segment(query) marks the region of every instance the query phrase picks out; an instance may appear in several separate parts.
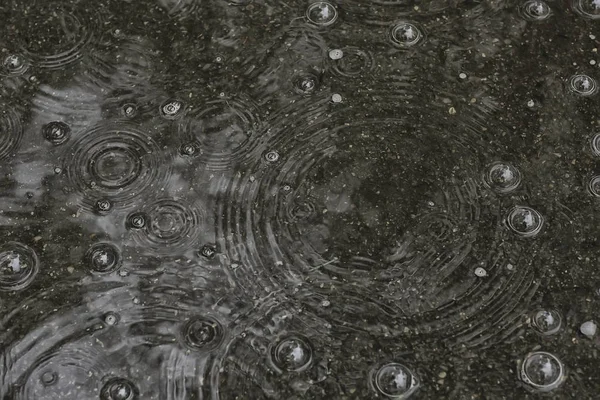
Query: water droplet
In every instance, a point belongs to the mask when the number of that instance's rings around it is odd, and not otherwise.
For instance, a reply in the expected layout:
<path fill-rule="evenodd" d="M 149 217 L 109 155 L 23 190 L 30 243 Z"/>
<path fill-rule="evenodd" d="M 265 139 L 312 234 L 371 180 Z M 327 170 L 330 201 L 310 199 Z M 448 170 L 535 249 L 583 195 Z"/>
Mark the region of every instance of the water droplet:
<path fill-rule="evenodd" d="M 130 381 L 126 379 L 120 378 L 112 378 L 102 387 L 100 395 L 100 400 L 134 400 L 138 398 L 138 391 L 134 384 Z"/>
<path fill-rule="evenodd" d="M 110 312 L 104 316 L 104 321 L 108 326 L 112 326 L 117 325 L 119 321 L 119 317 L 117 314 Z"/>
<path fill-rule="evenodd" d="M 541 214 L 532 208 L 524 206 L 516 206 L 509 211 L 506 221 L 509 228 L 518 235 L 525 237 L 532 237 L 537 235 L 542 229 L 544 222 L 544 220 Z"/>
<path fill-rule="evenodd" d="M 594 176 L 589 180 L 588 185 L 588 190 L 591 195 L 595 197 L 600 197 L 600 176 Z"/>
<path fill-rule="evenodd" d="M 476 276 L 480 277 L 484 277 L 487 276 L 487 272 L 484 268 L 478 267 L 477 267 L 474 272 Z"/>
<path fill-rule="evenodd" d="M 309 22 L 315 25 L 321 26 L 323 27 L 332 25 L 338 18 L 338 14 L 336 9 L 331 3 L 325 2 L 316 2 L 309 6 L 306 12 L 306 16 Z"/>
<path fill-rule="evenodd" d="M 340 49 L 333 49 L 329 51 L 329 55 L 330 59 L 334 60 L 338 60 L 342 58 L 344 54 L 342 50 Z"/>
<path fill-rule="evenodd" d="M 265 154 L 265 160 L 271 163 L 277 162 L 279 160 L 280 156 L 278 152 L 276 151 L 270 151 Z"/>
<path fill-rule="evenodd" d="M 531 388 L 540 391 L 549 391 L 554 389 L 560 385 L 564 379 L 564 371 L 563 366 L 559 359 L 550 353 L 544 352 L 534 352 L 527 355 L 523 361 L 520 376 L 521 380 Z"/>
<path fill-rule="evenodd" d="M 316 91 L 319 82 L 318 77 L 314 75 L 309 73 L 304 73 L 299 75 L 294 79 L 293 84 L 295 89 L 298 93 L 307 95 L 312 93 Z"/>
<path fill-rule="evenodd" d="M 526 0 L 520 8 L 520 13 L 522 17 L 526 20 L 531 21 L 540 21 L 545 20 L 549 18 L 551 14 L 551 10 L 549 6 L 544 1 L 540 0 Z"/>
<path fill-rule="evenodd" d="M 207 351 L 212 350 L 219 346 L 224 336 L 222 327 L 220 323 L 212 318 L 204 317 L 197 317 L 190 320 L 183 328 L 183 335 L 184 343 L 193 350 L 200 350 Z"/>
<path fill-rule="evenodd" d="M 197 155 L 199 152 L 199 148 L 197 144 L 193 143 L 184 143 L 180 148 L 180 153 L 181 155 L 191 157 Z"/>
<path fill-rule="evenodd" d="M 557 333 L 561 329 L 562 323 L 562 317 L 557 311 L 553 310 L 540 310 L 535 312 L 531 319 L 531 325 L 534 330 L 541 334 L 546 335 L 552 335 Z"/>
<path fill-rule="evenodd" d="M 580 332 L 586 336 L 591 338 L 596 335 L 597 329 L 597 324 L 593 321 L 585 321 L 580 327 Z"/>
<path fill-rule="evenodd" d="M 23 244 L 16 242 L 9 242 L 0 246 L 0 291 L 17 291 L 25 288 L 31 283 L 37 274 L 39 269 L 38 260 L 37 256 L 33 249 Z"/>
<path fill-rule="evenodd" d="M 341 103 L 342 101 L 343 100 L 341 95 L 339 94 L 333 94 L 332 97 L 332 102 L 335 103 Z"/>
<path fill-rule="evenodd" d="M 216 246 L 208 244 L 205 244 L 200 250 L 200 254 L 205 257 L 211 259 L 216 255 L 217 250 Z"/>
<path fill-rule="evenodd" d="M 59 145 L 67 141 L 70 137 L 71 129 L 68 125 L 63 122 L 59 121 L 53 121 L 43 126 L 42 130 L 45 138 L 50 142 L 55 145 Z"/>
<path fill-rule="evenodd" d="M 137 106 L 131 103 L 127 103 L 123 105 L 121 109 L 122 115 L 126 117 L 127 118 L 132 118 L 136 116 L 138 111 Z"/>
<path fill-rule="evenodd" d="M 399 22 L 392 27 L 390 32 L 390 36 L 393 44 L 403 48 L 411 47 L 415 45 L 420 42 L 423 37 L 423 35 L 421 31 L 415 24 L 407 22 Z"/>
<path fill-rule="evenodd" d="M 584 96 L 590 96 L 594 94 L 597 90 L 597 85 L 596 81 L 592 78 L 586 75 L 573 75 L 569 80 L 569 87 L 571 91 L 579 95 Z"/>
<path fill-rule="evenodd" d="M 410 369 L 403 365 L 398 363 L 390 363 L 383 366 L 377 370 L 372 379 L 372 383 L 376 391 L 387 397 L 395 399 L 406 399 L 416 391 L 419 386 L 419 382 Z"/>
<path fill-rule="evenodd" d="M 46 386 L 51 386 L 57 383 L 58 379 L 58 375 L 56 372 L 52 371 L 45 371 L 45 372 L 41 374 L 40 379 L 43 385 Z"/>
<path fill-rule="evenodd" d="M 175 119 L 182 115 L 184 110 L 184 103 L 178 100 L 174 99 L 169 99 L 160 106 L 160 112 L 163 117 L 167 119 Z"/>
<path fill-rule="evenodd" d="M 307 339 L 301 336 L 293 335 L 281 339 L 271 346 L 270 355 L 270 360 L 275 368 L 280 371 L 299 372 L 306 370 L 311 365 L 313 357 L 313 352 L 312 347 Z"/>
<path fill-rule="evenodd" d="M 88 266 L 93 272 L 102 273 L 110 273 L 118 269 L 121 264 L 121 258 L 119 250 L 114 245 L 107 243 L 98 243 L 89 248 L 85 256 L 85 261 Z"/>
<path fill-rule="evenodd" d="M 97 200 L 95 207 L 96 211 L 101 214 L 104 214 L 110 212 L 113 206 L 110 200 L 106 199 L 99 199 L 101 200 Z"/>
<path fill-rule="evenodd" d="M 572 0 L 572 6 L 573 10 L 583 17 L 589 19 L 600 19 L 600 0 Z"/>
<path fill-rule="evenodd" d="M 127 227 L 131 229 L 141 229 L 145 227 L 147 223 L 148 218 L 146 214 L 142 212 L 135 212 L 128 216 L 127 221 Z"/>
<path fill-rule="evenodd" d="M 488 166 L 487 171 L 484 177 L 484 183 L 490 188 L 499 193 L 507 193 L 513 191 L 518 188 L 521 182 L 521 175 L 519 170 L 514 166 L 510 164 L 502 162 L 495 162 Z"/>

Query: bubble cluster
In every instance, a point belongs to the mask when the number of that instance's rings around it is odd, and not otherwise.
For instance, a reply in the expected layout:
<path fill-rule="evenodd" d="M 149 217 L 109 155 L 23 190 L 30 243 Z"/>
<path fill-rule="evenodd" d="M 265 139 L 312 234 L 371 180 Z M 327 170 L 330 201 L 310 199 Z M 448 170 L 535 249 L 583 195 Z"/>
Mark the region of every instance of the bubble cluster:
<path fill-rule="evenodd" d="M 215 319 L 208 317 L 194 317 L 184 325 L 182 332 L 184 344 L 193 350 L 200 351 L 210 351 L 216 349 L 221 343 L 224 337 L 224 333 L 222 325 Z"/>
<path fill-rule="evenodd" d="M 278 372 L 301 372 L 307 369 L 311 364 L 313 360 L 313 350 L 308 339 L 298 335 L 293 335 L 281 338 L 275 343 L 271 345 L 269 354 L 272 365 Z"/>
<path fill-rule="evenodd" d="M 18 148 L 23 135 L 23 128 L 20 117 L 13 109 L 4 105 L 0 105 L 0 160 L 3 160 L 12 156 Z"/>
<path fill-rule="evenodd" d="M 372 373 L 371 383 L 374 389 L 380 394 L 389 398 L 396 399 L 406 399 L 416 392 L 420 385 L 419 381 L 412 371 L 407 367 L 399 363 L 390 363 L 380 367 L 373 375 Z"/>
<path fill-rule="evenodd" d="M 523 206 L 514 206 L 508 213 L 506 219 L 507 226 L 515 233 L 524 237 L 533 237 L 540 233 L 544 224 L 544 218 L 539 212 L 529 207 Z"/>
<path fill-rule="evenodd" d="M 29 286 L 35 278 L 39 270 L 39 265 L 38 258 L 34 250 L 23 244 L 16 242 L 8 242 L 0 246 L 0 291 L 17 291 L 22 290 Z"/>
<path fill-rule="evenodd" d="M 540 21 L 548 19 L 551 15 L 552 12 L 550 8 L 547 3 L 542 0 L 527 0 L 521 5 L 520 10 L 521 15 L 525 20 L 532 21 Z"/>
<path fill-rule="evenodd" d="M 406 22 L 399 22 L 391 27 L 390 32 L 390 37 L 393 44 L 399 47 L 404 48 L 408 48 L 413 46 L 419 43 L 423 38 L 423 34 L 421 30 L 414 23 Z"/>
<path fill-rule="evenodd" d="M 513 191 L 518 188 L 521 182 L 521 175 L 519 170 L 511 164 L 500 162 L 495 162 L 488 166 L 487 171 L 484 177 L 484 182 L 486 186 L 499 193 L 507 193 Z"/>
<path fill-rule="evenodd" d="M 105 383 L 100 392 L 100 400 L 134 400 L 138 399 L 139 394 L 136 386 L 130 381 L 126 379 L 122 378 L 111 378 Z"/>
<path fill-rule="evenodd" d="M 582 96 L 590 96 L 596 93 L 597 89 L 597 84 L 596 80 L 587 75 L 575 75 L 570 77 L 568 82 L 570 90 L 576 94 Z"/>
<path fill-rule="evenodd" d="M 374 63 L 373 57 L 371 53 L 355 47 L 346 47 L 342 49 L 344 56 L 339 58 L 330 57 L 331 59 L 329 62 L 332 72 L 339 77 L 348 78 L 353 78 L 369 72 L 373 69 Z"/>
<path fill-rule="evenodd" d="M 523 361 L 520 372 L 520 377 L 522 381 L 532 389 L 542 392 L 550 391 L 558 387 L 564 380 L 565 376 L 563 364 L 557 357 L 549 353 L 540 351 L 528 354 Z"/>
<path fill-rule="evenodd" d="M 600 2 L 597 0 L 571 0 L 571 6 L 575 12 L 585 18 L 590 19 L 597 20 L 595 19 L 600 19 Z"/>
<path fill-rule="evenodd" d="M 555 334 L 560 331 L 562 324 L 562 317 L 557 311 L 553 310 L 538 310 L 532 315 L 531 320 L 531 325 L 534 330 L 543 335 L 551 335 Z"/>
<path fill-rule="evenodd" d="M 115 245 L 108 243 L 97 243 L 90 247 L 86 253 L 84 259 L 87 266 L 93 272 L 105 274 L 113 272 L 120 268 L 121 264 L 121 257 L 120 252 Z"/>
<path fill-rule="evenodd" d="M 184 114 L 185 106 L 182 101 L 175 99 L 169 99 L 161 104 L 160 109 L 160 113 L 162 117 L 172 120 L 180 117 Z"/>
<path fill-rule="evenodd" d="M 320 1 L 311 4 L 308 8 L 306 12 L 306 17 L 309 22 L 315 25 L 323 27 L 329 26 L 333 24 L 337 20 L 338 16 L 337 10 L 331 3 Z"/>
<path fill-rule="evenodd" d="M 600 176 L 593 176 L 588 182 L 587 188 L 589 193 L 593 196 L 596 197 L 600 197 Z"/>
<path fill-rule="evenodd" d="M 24 74 L 29 68 L 29 64 L 27 60 L 20 54 L 10 54 L 4 58 L 0 67 L 0 76 L 16 76 Z"/>

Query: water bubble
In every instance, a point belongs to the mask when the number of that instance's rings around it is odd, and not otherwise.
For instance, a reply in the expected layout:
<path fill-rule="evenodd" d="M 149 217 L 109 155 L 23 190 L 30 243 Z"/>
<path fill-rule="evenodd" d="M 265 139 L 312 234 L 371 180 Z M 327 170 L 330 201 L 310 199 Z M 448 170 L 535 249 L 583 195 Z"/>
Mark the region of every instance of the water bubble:
<path fill-rule="evenodd" d="M 484 268 L 478 267 L 477 267 L 474 272 L 476 276 L 480 277 L 484 277 L 487 276 L 487 272 Z"/>
<path fill-rule="evenodd" d="M 459 78 L 464 80 L 465 79 L 468 77 L 466 73 L 462 72 L 464 73 L 460 73 L 459 76 Z"/>
<path fill-rule="evenodd" d="M 520 8 L 520 13 L 522 17 L 526 20 L 531 21 L 540 21 L 545 20 L 550 17 L 551 13 L 551 9 L 544 1 L 540 0 L 526 0 Z"/>
<path fill-rule="evenodd" d="M 423 37 L 423 35 L 421 31 L 415 24 L 407 22 L 400 22 L 391 27 L 390 36 L 393 43 L 394 44 L 400 47 L 411 47 L 415 45 L 420 42 Z"/>
<path fill-rule="evenodd" d="M 147 223 L 148 218 L 146 214 L 142 212 L 135 212 L 128 216 L 127 221 L 127 227 L 131 229 L 141 229 L 145 227 Z"/>
<path fill-rule="evenodd" d="M 98 213 L 103 214 L 110 212 L 112 210 L 113 206 L 110 200 L 106 199 L 98 199 L 96 203 L 95 208 Z"/>
<path fill-rule="evenodd" d="M 219 322 L 209 317 L 197 317 L 192 319 L 184 325 L 182 333 L 184 342 L 187 346 L 194 350 L 210 351 L 219 346 L 224 336 L 223 329 Z"/>
<path fill-rule="evenodd" d="M 53 121 L 43 126 L 42 131 L 46 139 L 50 142 L 55 145 L 59 145 L 67 141 L 70 137 L 71 129 L 66 123 L 59 121 Z"/>
<path fill-rule="evenodd" d="M 205 244 L 200 250 L 200 254 L 205 257 L 211 259 L 216 255 L 217 250 L 216 246 L 208 244 Z"/>
<path fill-rule="evenodd" d="M 100 395 L 100 400 L 134 400 L 138 398 L 138 391 L 135 385 L 130 381 L 126 379 L 120 378 L 112 378 L 102 387 Z"/>
<path fill-rule="evenodd" d="M 160 112 L 163 117 L 167 119 L 175 119 L 182 115 L 184 110 L 184 103 L 178 100 L 174 99 L 169 99 L 163 103 L 160 107 Z"/>
<path fill-rule="evenodd" d="M 138 111 L 137 106 L 131 103 L 127 103 L 123 105 L 121 109 L 122 115 L 126 117 L 127 118 L 132 118 L 136 116 Z"/>
<path fill-rule="evenodd" d="M 2 68 L 0 68 L 0 75 L 13 76 L 17 75 L 21 75 L 26 72 L 29 66 L 25 59 L 22 55 L 18 54 L 11 54 L 4 59 L 2 63 Z"/>
<path fill-rule="evenodd" d="M 588 185 L 587 187 L 590 194 L 595 197 L 600 197 L 600 176 L 594 176 L 589 180 Z"/>
<path fill-rule="evenodd" d="M 52 371 L 46 371 L 40 375 L 40 380 L 44 386 L 51 386 L 57 383 L 58 379 L 58 375 L 56 372 Z"/>
<path fill-rule="evenodd" d="M 296 91 L 301 94 L 309 94 L 313 93 L 316 89 L 318 85 L 319 81 L 316 75 L 308 73 L 298 75 L 293 81 L 293 84 Z"/>
<path fill-rule="evenodd" d="M 484 177 L 484 184 L 499 193 L 507 193 L 517 189 L 521 182 L 521 175 L 519 170 L 514 166 L 510 164 L 502 162 L 495 162 L 488 166 L 487 171 Z"/>
<path fill-rule="evenodd" d="M 296 335 L 292 335 L 281 339 L 271 346 L 270 351 L 270 360 L 275 368 L 280 371 L 297 372 L 301 372 L 305 370 L 311 365 L 313 358 L 313 352 L 312 347 L 306 338 Z"/>
<path fill-rule="evenodd" d="M 564 379 L 564 369 L 560 360 L 552 354 L 545 352 L 533 352 L 526 356 L 521 366 L 520 375 L 521 380 L 533 389 L 544 392 L 552 390 L 559 386 Z"/>
<path fill-rule="evenodd" d="M 309 6 L 306 12 L 306 17 L 310 23 L 323 27 L 332 25 L 338 18 L 338 14 L 336 9 L 331 3 L 325 2 L 315 2 Z"/>
<path fill-rule="evenodd" d="M 600 0 L 572 0 L 572 9 L 580 15 L 585 18 L 592 19 L 600 19 Z"/>
<path fill-rule="evenodd" d="M 330 59 L 334 60 L 338 60 L 342 58 L 344 55 L 343 51 L 340 49 L 333 49 L 328 52 Z"/>
<path fill-rule="evenodd" d="M 573 75 L 569 80 L 569 87 L 571 91 L 579 95 L 584 96 L 590 96 L 594 94 L 597 90 L 597 84 L 595 80 L 589 76 L 585 75 Z"/>
<path fill-rule="evenodd" d="M 266 161 L 271 162 L 269 163 L 274 163 L 278 161 L 280 157 L 279 153 L 276 151 L 270 151 L 266 153 L 264 157 Z"/>
<path fill-rule="evenodd" d="M 541 334 L 546 335 L 552 335 L 557 333 L 561 329 L 562 323 L 562 317 L 557 311 L 553 310 L 540 310 L 535 312 L 531 319 L 531 325 L 534 330 Z"/>
<path fill-rule="evenodd" d="M 597 324 L 593 321 L 585 321 L 580 327 L 580 329 L 581 333 L 588 337 L 592 337 L 596 335 L 597 329 Z"/>
<path fill-rule="evenodd" d="M 387 397 L 395 399 L 406 399 L 412 395 L 419 387 L 419 381 L 409 368 L 399 363 L 389 363 L 378 369 L 372 378 L 372 384 L 376 391 Z"/>
<path fill-rule="evenodd" d="M 292 187 L 290 185 L 286 184 L 282 186 L 281 189 L 284 194 L 288 194 L 292 192 Z"/>
<path fill-rule="evenodd" d="M 341 103 L 342 101 L 343 100 L 341 95 L 339 94 L 333 94 L 331 99 L 333 103 Z"/>
<path fill-rule="evenodd" d="M 36 254 L 33 249 L 23 244 L 16 242 L 8 242 L 0 246 L 0 291 L 16 291 L 24 289 L 33 281 L 39 270 L 38 259 Z"/>
<path fill-rule="evenodd" d="M 117 325 L 119 321 L 119 317 L 117 314 L 110 312 L 104 316 L 104 321 L 108 326 L 112 326 Z"/>
<path fill-rule="evenodd" d="M 532 208 L 524 206 L 516 206 L 509 211 L 506 220 L 507 224 L 510 229 L 517 234 L 524 237 L 532 237 L 537 235 L 542 229 L 544 222 L 544 220 L 541 214 Z"/>
<path fill-rule="evenodd" d="M 596 134 L 595 134 L 591 140 L 590 144 L 593 154 L 600 157 L 600 133 Z"/>
<path fill-rule="evenodd" d="M 118 269 L 121 264 L 121 258 L 119 250 L 114 245 L 107 243 L 99 243 L 92 246 L 86 253 L 84 258 L 87 265 L 93 272 L 102 273 L 110 273 Z"/>
<path fill-rule="evenodd" d="M 181 155 L 190 157 L 194 156 L 198 154 L 200 150 L 198 145 L 195 143 L 185 143 L 181 145 L 180 149 L 180 153 Z"/>

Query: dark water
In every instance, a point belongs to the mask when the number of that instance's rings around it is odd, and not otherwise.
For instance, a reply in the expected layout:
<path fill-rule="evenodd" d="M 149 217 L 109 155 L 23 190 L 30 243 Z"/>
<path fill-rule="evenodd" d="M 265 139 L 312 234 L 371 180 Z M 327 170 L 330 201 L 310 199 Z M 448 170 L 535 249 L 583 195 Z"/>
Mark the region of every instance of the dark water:
<path fill-rule="evenodd" d="M 600 141 L 599 94 L 600 2 L 589 0 L 556 1 L 350 0 L 329 3 L 263 0 L 96 0 L 92 1 L 2 0 L 0 34 L 0 399 L 196 400 L 201 399 L 591 399 L 600 398 L 599 339 L 595 324 L 600 321 Z"/>

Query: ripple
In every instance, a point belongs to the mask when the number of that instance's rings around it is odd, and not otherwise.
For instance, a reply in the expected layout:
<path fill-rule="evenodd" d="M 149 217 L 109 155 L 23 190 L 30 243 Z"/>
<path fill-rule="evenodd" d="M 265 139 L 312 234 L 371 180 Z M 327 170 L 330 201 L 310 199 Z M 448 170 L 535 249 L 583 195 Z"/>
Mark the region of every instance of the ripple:
<path fill-rule="evenodd" d="M 542 21 L 547 19 L 551 16 L 552 12 L 551 8 L 549 7 L 547 3 L 541 0 L 526 0 L 519 8 L 520 13 L 523 18 L 528 21 Z"/>
<path fill-rule="evenodd" d="M 76 194 L 81 196 L 80 203 L 86 210 L 95 210 L 99 200 L 106 200 L 111 204 L 110 208 L 121 209 L 130 208 L 138 203 L 148 201 L 147 197 L 164 185 L 169 176 L 170 166 L 168 159 L 151 137 L 129 125 L 99 125 L 82 134 L 72 143 L 65 156 L 65 168 L 69 182 Z"/>
<path fill-rule="evenodd" d="M 105 383 L 100 392 L 100 400 L 134 400 L 138 399 L 139 395 L 137 387 L 130 381 L 126 379 L 122 378 L 112 378 Z"/>
<path fill-rule="evenodd" d="M 408 48 L 412 47 L 416 45 L 424 39 L 424 36 L 422 28 L 419 28 L 415 23 L 402 21 L 394 24 L 390 29 L 389 33 L 392 44 L 400 48 Z"/>
<path fill-rule="evenodd" d="M 307 95 L 313 94 L 317 91 L 319 84 L 319 78 L 315 74 L 309 73 L 298 73 L 292 80 L 295 91 L 300 94 Z"/>
<path fill-rule="evenodd" d="M 575 75 L 569 78 L 569 89 L 574 93 L 581 96 L 590 96 L 595 94 L 598 88 L 596 80 L 587 75 Z"/>
<path fill-rule="evenodd" d="M 65 123 L 61 121 L 53 121 L 43 126 L 42 130 L 45 138 L 47 140 L 54 145 L 59 145 L 64 143 L 70 138 L 71 132 L 71 128 Z"/>
<path fill-rule="evenodd" d="M 313 350 L 307 339 L 303 337 L 294 335 L 281 338 L 275 343 L 271 345 L 269 353 L 269 360 L 274 368 L 280 372 L 284 371 L 293 372 L 301 372 L 309 368 L 313 359 Z"/>
<path fill-rule="evenodd" d="M 593 176 L 589 181 L 587 187 L 588 191 L 592 196 L 596 197 L 600 197 L 600 176 Z"/>
<path fill-rule="evenodd" d="M 547 392 L 556 389 L 565 379 L 565 374 L 562 362 L 555 356 L 549 353 L 540 351 L 528 354 L 523 361 L 520 373 L 520 377 L 523 382 L 528 385 L 531 389 L 542 392 Z"/>
<path fill-rule="evenodd" d="M 28 70 L 30 66 L 29 61 L 25 57 L 20 54 L 10 54 L 4 58 L 0 67 L 0 76 L 16 76 L 23 75 Z"/>
<path fill-rule="evenodd" d="M 559 332 L 562 326 L 562 317 L 557 311 L 553 310 L 537 310 L 531 318 L 531 325 L 534 330 L 539 333 L 543 335 L 551 335 L 555 334 Z"/>
<path fill-rule="evenodd" d="M 9 107 L 2 105 L 2 109 L 0 112 L 0 160 L 6 159 L 14 155 L 20 144 L 23 134 L 23 129 L 19 115 Z"/>
<path fill-rule="evenodd" d="M 180 100 L 174 99 L 169 99 L 165 101 L 160 105 L 160 113 L 162 117 L 167 119 L 172 120 L 179 118 L 183 116 L 186 108 L 184 103 Z"/>
<path fill-rule="evenodd" d="M 110 243 L 97 243 L 88 249 L 84 257 L 85 262 L 88 267 L 93 272 L 106 274 L 111 273 L 119 269 L 121 265 L 121 257 L 120 252 L 116 246 Z"/>
<path fill-rule="evenodd" d="M 377 371 L 371 374 L 371 383 L 374 389 L 380 394 L 389 398 L 396 399 L 407 399 L 418 390 L 420 384 L 418 379 L 410 369 L 399 363 L 390 363 L 380 367 Z"/>
<path fill-rule="evenodd" d="M 345 47 L 339 51 L 344 55 L 334 58 L 330 57 L 329 64 L 332 72 L 337 76 L 345 78 L 352 78 L 372 72 L 374 65 L 373 55 L 370 52 L 362 50 L 356 47 Z"/>
<path fill-rule="evenodd" d="M 514 206 L 508 213 L 506 219 L 507 226 L 515 233 L 523 237 L 534 237 L 540 233 L 544 224 L 544 218 L 539 212 L 529 207 L 523 206 Z"/>
<path fill-rule="evenodd" d="M 8 242 L 0 246 L 0 291 L 17 291 L 22 290 L 29 286 L 35 278 L 39 270 L 39 264 L 37 256 L 34 250 L 23 244 L 16 242 Z"/>
<path fill-rule="evenodd" d="M 593 136 L 590 142 L 590 146 L 593 154 L 596 156 L 600 157 L 600 133 L 598 133 Z"/>
<path fill-rule="evenodd" d="M 338 13 L 336 8 L 330 3 L 321 1 L 310 4 L 306 12 L 306 17 L 309 22 L 314 25 L 321 27 L 326 27 L 331 25 L 335 23 L 338 17 Z"/>
<path fill-rule="evenodd" d="M 571 6 L 575 12 L 585 18 L 590 19 L 600 19 L 600 3 L 596 0 L 571 0 Z"/>
<path fill-rule="evenodd" d="M 221 345 L 224 335 L 223 327 L 217 320 L 206 317 L 195 317 L 189 321 L 183 326 L 182 333 L 184 344 L 191 349 L 197 351 L 210 351 L 215 349 Z"/>
<path fill-rule="evenodd" d="M 499 193 L 507 193 L 513 191 L 519 187 L 521 182 L 521 175 L 519 170 L 514 166 L 510 164 L 502 162 L 495 162 L 487 167 L 487 171 L 484 177 L 484 183 L 490 188 Z"/>

